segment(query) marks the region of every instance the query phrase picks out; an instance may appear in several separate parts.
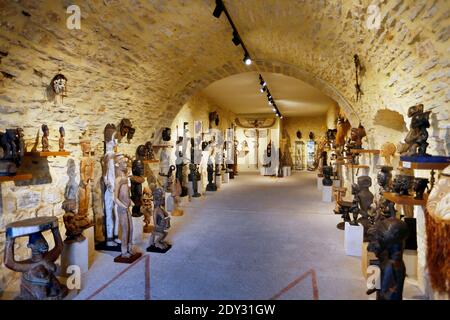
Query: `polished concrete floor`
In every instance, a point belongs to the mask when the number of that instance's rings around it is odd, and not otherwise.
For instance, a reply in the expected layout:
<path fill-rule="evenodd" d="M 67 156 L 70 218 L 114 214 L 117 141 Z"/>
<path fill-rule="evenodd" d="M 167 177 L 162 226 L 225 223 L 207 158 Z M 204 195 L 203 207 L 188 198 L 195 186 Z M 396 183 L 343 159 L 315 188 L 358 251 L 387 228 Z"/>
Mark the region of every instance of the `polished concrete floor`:
<path fill-rule="evenodd" d="M 75 299 L 367 299 L 375 298 L 365 294 L 366 286 L 361 271 L 360 258 L 344 255 L 344 233 L 335 227 L 340 217 L 331 213 L 333 204 L 321 202 L 321 193 L 317 191 L 315 174 L 304 172 L 283 179 L 271 178 L 248 173 L 239 176 L 228 184 L 224 184 L 219 191 L 188 203 L 184 206 L 185 214 L 180 217 L 173 217 L 169 238 L 174 247 L 165 254 L 146 254 L 132 265 L 117 264 L 112 261 L 116 253 L 97 253 L 94 263 L 85 278 L 84 287 Z M 414 286 L 407 284 L 405 288 L 405 299 L 418 298 L 420 293 Z M 140 247 L 147 247 L 147 234 Z"/>
<path fill-rule="evenodd" d="M 116 252 L 96 252 L 88 273 L 83 276 L 82 290 L 72 291 L 68 299 L 249 299 L 374 299 L 374 295 L 367 297 L 365 280 L 362 275 L 360 258 L 344 255 L 344 232 L 335 228 L 341 217 L 332 213 L 333 204 L 321 202 L 321 192 L 317 190 L 315 173 L 301 172 L 285 178 L 262 177 L 254 173 L 245 173 L 221 187 L 220 191 L 208 193 L 205 197 L 185 201 L 183 208 L 186 213 L 180 217 L 172 217 L 172 225 L 168 239 L 174 246 L 165 254 L 145 253 L 149 235 L 145 234 L 138 248 L 145 254 L 132 265 L 113 263 Z M 414 284 L 413 279 L 407 279 L 404 292 L 404 299 L 421 299 L 421 293 Z M 19 282 L 14 282 L 0 299 L 10 299 L 17 295 Z"/>

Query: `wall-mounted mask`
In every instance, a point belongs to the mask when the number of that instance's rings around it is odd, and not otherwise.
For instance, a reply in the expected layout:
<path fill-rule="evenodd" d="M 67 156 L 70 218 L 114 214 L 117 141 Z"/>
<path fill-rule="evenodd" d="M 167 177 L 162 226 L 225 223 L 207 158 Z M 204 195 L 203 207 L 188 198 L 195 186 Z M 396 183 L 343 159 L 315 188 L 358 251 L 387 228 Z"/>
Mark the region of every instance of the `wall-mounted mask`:
<path fill-rule="evenodd" d="M 52 88 L 55 94 L 60 95 L 65 95 L 66 91 L 66 87 L 67 79 L 63 74 L 57 73 L 59 74 L 55 75 L 51 82 Z"/>
<path fill-rule="evenodd" d="M 165 127 L 162 131 L 162 137 L 163 141 L 167 141 L 166 142 L 171 140 L 171 129 L 169 127 Z"/>

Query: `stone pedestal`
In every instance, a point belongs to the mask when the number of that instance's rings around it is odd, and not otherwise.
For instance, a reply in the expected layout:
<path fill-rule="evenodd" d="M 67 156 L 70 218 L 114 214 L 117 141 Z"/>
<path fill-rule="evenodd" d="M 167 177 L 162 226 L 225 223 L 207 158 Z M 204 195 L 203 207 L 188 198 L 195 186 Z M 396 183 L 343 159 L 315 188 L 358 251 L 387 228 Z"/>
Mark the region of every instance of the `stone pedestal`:
<path fill-rule="evenodd" d="M 406 269 L 406 273 L 409 278 L 412 278 L 417 279 L 418 263 L 417 259 L 418 261 L 417 251 L 415 250 L 404 250 L 403 255 L 403 260 L 405 264 Z"/>
<path fill-rule="evenodd" d="M 174 201 L 172 196 L 171 193 L 167 192 L 165 194 L 165 208 L 167 212 L 171 212 L 174 208 Z"/>
<path fill-rule="evenodd" d="M 287 166 L 283 166 L 285 167 L 282 167 L 283 172 L 283 176 L 286 177 L 291 175 L 291 167 Z"/>
<path fill-rule="evenodd" d="M 220 189 L 222 182 L 222 176 L 217 176 L 216 174 L 215 179 L 215 181 L 217 189 Z"/>
<path fill-rule="evenodd" d="M 345 224 L 344 246 L 345 254 L 351 256 L 355 256 L 362 257 L 363 239 L 364 229 L 362 225 L 354 226 L 347 222 Z"/>
<path fill-rule="evenodd" d="M 322 190 L 323 186 L 322 182 L 323 178 L 324 177 L 317 177 L 317 188 L 318 190 Z"/>
<path fill-rule="evenodd" d="M 61 256 L 61 276 L 67 276 L 66 270 L 69 266 L 74 265 L 79 266 L 81 273 L 86 273 L 89 268 L 89 242 L 87 238 L 80 242 L 64 243 L 63 250 Z"/>
<path fill-rule="evenodd" d="M 333 179 L 333 186 L 336 187 L 341 187 L 341 181 L 338 179 Z"/>
<path fill-rule="evenodd" d="M 230 180 L 229 176 L 229 173 L 224 173 L 223 176 L 223 183 L 229 183 L 229 178 Z"/>
<path fill-rule="evenodd" d="M 332 186 L 323 186 L 322 189 L 322 201 L 324 202 L 328 202 L 328 203 L 332 202 Z"/>
<path fill-rule="evenodd" d="M 94 226 L 90 226 L 92 227 L 88 228 L 83 231 L 83 235 L 87 238 L 88 242 L 89 262 L 89 268 L 93 263 L 94 259 L 96 250 L 95 249 L 95 233 Z"/>
<path fill-rule="evenodd" d="M 429 288 L 430 286 L 428 282 L 429 280 L 426 271 L 426 236 L 425 223 L 424 208 L 421 206 L 414 206 L 414 215 L 416 219 L 417 235 L 417 277 L 418 285 L 420 290 L 427 295 L 430 295 Z"/>
<path fill-rule="evenodd" d="M 142 242 L 143 236 L 143 216 L 139 217 L 132 217 L 133 231 L 132 244 L 135 245 L 139 244 Z"/>
<path fill-rule="evenodd" d="M 193 183 L 194 182 L 190 181 L 188 183 L 188 195 L 192 197 L 194 193 L 193 190 Z M 201 181 L 197 181 L 197 193 L 202 194 L 203 192 L 202 188 L 203 188 L 202 182 Z"/>

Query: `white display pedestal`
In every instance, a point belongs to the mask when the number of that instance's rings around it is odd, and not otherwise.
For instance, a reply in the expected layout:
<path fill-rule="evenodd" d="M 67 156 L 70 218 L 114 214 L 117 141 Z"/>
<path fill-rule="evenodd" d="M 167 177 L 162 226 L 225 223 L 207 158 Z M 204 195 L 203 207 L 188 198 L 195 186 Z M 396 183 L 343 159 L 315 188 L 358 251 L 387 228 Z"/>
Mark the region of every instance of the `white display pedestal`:
<path fill-rule="evenodd" d="M 89 268 L 89 242 L 87 238 L 80 242 L 66 243 L 65 242 L 61 256 L 61 276 L 66 276 L 67 275 L 66 271 L 69 266 L 74 265 L 79 266 L 81 273 L 86 273 Z"/>
<path fill-rule="evenodd" d="M 222 182 L 222 176 L 215 176 L 215 182 L 218 190 L 221 186 Z"/>
<path fill-rule="evenodd" d="M 318 190 L 322 190 L 323 186 L 322 182 L 323 178 L 324 177 L 317 177 L 317 188 Z"/>
<path fill-rule="evenodd" d="M 229 183 L 229 173 L 223 173 L 223 183 Z"/>
<path fill-rule="evenodd" d="M 363 237 L 364 230 L 362 225 L 354 226 L 345 221 L 345 225 L 344 246 L 345 254 L 351 256 L 355 256 L 362 257 Z"/>
<path fill-rule="evenodd" d="M 325 202 L 332 202 L 332 186 L 323 186 L 322 189 L 322 201 Z"/>
<path fill-rule="evenodd" d="M 143 236 L 143 216 L 139 217 L 132 217 L 133 231 L 132 244 L 134 245 L 139 244 L 142 242 Z"/>
<path fill-rule="evenodd" d="M 172 197 L 171 193 L 167 192 L 165 194 L 165 208 L 167 212 L 169 212 L 173 211 L 174 205 L 173 197 Z"/>
<path fill-rule="evenodd" d="M 428 296 L 431 296 L 429 280 L 426 269 L 426 248 L 427 244 L 426 241 L 425 219 L 424 208 L 421 206 L 414 206 L 414 216 L 416 219 L 417 246 L 417 278 L 419 289 Z"/>
<path fill-rule="evenodd" d="M 282 167 L 283 172 L 283 176 L 286 177 L 291 175 L 290 172 L 290 170 L 291 168 L 287 166 L 283 166 L 285 167 Z"/>
<path fill-rule="evenodd" d="M 188 195 L 192 197 L 193 193 L 194 195 L 193 188 L 193 183 L 194 182 L 190 181 L 188 183 Z M 202 181 L 197 181 L 197 191 L 198 193 L 203 194 L 203 190 L 201 189 L 203 188 Z"/>

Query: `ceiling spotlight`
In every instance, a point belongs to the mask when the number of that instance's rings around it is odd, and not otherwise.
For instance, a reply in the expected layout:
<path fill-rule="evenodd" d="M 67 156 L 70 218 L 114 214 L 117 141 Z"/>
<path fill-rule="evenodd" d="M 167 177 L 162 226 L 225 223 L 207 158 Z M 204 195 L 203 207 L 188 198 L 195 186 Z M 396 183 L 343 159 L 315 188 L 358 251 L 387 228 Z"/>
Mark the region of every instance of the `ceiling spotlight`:
<path fill-rule="evenodd" d="M 222 0 L 216 0 L 216 6 L 213 12 L 213 16 L 217 18 L 219 18 L 224 9 L 224 5 Z"/>
<path fill-rule="evenodd" d="M 284 116 L 280 115 L 280 119 L 283 119 L 283 117 Z"/>
<path fill-rule="evenodd" d="M 245 65 L 251 65 L 252 63 L 252 61 L 249 55 L 247 54 L 245 54 L 243 61 Z"/>
<path fill-rule="evenodd" d="M 260 90 L 261 94 L 262 93 L 267 89 L 265 87 L 261 87 Z"/>
<path fill-rule="evenodd" d="M 276 113 L 276 117 L 279 117 L 279 113 Z"/>
<path fill-rule="evenodd" d="M 270 105 L 272 105 L 273 104 L 271 100 L 269 100 L 268 103 Z"/>
<path fill-rule="evenodd" d="M 232 42 L 233 42 L 235 46 L 237 46 L 241 44 L 241 40 L 238 33 L 236 32 L 238 31 L 233 31 L 233 35 Z"/>
<path fill-rule="evenodd" d="M 276 109 L 275 108 L 271 109 L 274 111 L 272 112 L 276 112 Z"/>

